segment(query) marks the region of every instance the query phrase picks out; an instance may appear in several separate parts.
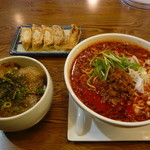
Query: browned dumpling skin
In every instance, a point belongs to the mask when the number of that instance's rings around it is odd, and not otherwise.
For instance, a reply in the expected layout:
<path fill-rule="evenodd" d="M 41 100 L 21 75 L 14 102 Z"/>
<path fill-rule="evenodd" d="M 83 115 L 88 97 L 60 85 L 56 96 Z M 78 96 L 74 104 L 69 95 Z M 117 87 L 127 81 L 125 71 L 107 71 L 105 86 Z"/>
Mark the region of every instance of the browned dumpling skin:
<path fill-rule="evenodd" d="M 54 44 L 54 40 L 53 36 L 52 27 L 49 27 L 45 25 L 42 25 L 42 27 L 44 31 L 44 37 L 43 38 L 44 40 L 43 43 L 44 41 L 43 46 L 44 47 L 50 46 Z"/>
<path fill-rule="evenodd" d="M 68 40 L 68 41 L 67 47 L 70 49 L 71 49 L 77 44 L 80 37 L 80 33 L 81 34 L 79 29 L 77 25 L 73 24 L 72 25 L 71 24 L 72 28 L 69 35 Z"/>
<path fill-rule="evenodd" d="M 62 44 L 65 38 L 65 36 L 64 31 L 62 27 L 58 25 L 53 25 L 52 28 L 53 32 L 54 44 L 54 45 L 58 45 Z"/>
<path fill-rule="evenodd" d="M 60 45 L 55 45 L 55 48 L 58 50 L 69 50 L 73 48 L 78 42 L 80 38 L 81 34 L 81 32 L 77 25 L 73 24 L 70 26 L 72 27 L 70 31 L 69 36 L 65 39 L 66 41 L 64 44 Z"/>
<path fill-rule="evenodd" d="M 43 32 L 43 28 L 38 26 L 34 24 L 33 23 L 32 30 L 32 48 L 33 50 L 37 50 L 43 43 L 43 39 L 44 33 Z"/>
<path fill-rule="evenodd" d="M 21 32 L 20 36 L 21 34 L 20 39 L 21 40 L 23 47 L 26 49 L 24 50 L 28 50 L 31 46 L 32 40 L 32 33 L 31 28 L 29 28 L 23 27 L 21 31 Z"/>

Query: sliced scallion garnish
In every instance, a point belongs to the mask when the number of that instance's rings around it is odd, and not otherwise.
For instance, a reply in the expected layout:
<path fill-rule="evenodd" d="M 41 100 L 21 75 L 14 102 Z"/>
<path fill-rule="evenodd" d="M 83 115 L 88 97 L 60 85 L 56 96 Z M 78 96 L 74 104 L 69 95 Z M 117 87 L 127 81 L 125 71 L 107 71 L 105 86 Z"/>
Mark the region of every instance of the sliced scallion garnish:
<path fill-rule="evenodd" d="M 137 70 L 142 67 L 139 64 L 130 62 L 128 60 L 124 55 L 121 57 L 117 55 L 109 50 L 105 50 L 100 53 L 100 55 L 94 55 L 90 63 L 90 64 L 93 68 L 94 66 L 93 71 L 90 77 L 87 82 L 88 82 L 89 85 L 90 83 L 90 81 L 96 76 L 98 76 L 100 80 L 107 80 L 108 75 L 110 70 L 115 68 L 116 67 L 117 67 L 124 70 L 124 71 L 128 71 L 129 69 L 130 68 L 136 70 Z"/>

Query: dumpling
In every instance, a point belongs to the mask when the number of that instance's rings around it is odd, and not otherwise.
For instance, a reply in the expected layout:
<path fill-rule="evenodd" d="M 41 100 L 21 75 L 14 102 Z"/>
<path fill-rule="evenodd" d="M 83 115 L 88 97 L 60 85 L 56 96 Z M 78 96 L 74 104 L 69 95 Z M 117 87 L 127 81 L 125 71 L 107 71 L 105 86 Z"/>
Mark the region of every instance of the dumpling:
<path fill-rule="evenodd" d="M 24 50 L 28 50 L 31 46 L 32 40 L 32 33 L 31 28 L 22 27 L 21 34 L 20 35 L 20 39 L 24 48 L 26 49 Z"/>
<path fill-rule="evenodd" d="M 70 25 L 72 26 L 72 28 L 69 34 L 67 47 L 70 49 L 71 49 L 77 44 L 81 34 L 79 28 L 74 24 Z"/>
<path fill-rule="evenodd" d="M 43 36 L 44 38 L 43 28 L 38 26 L 34 24 L 33 23 L 32 30 L 32 48 L 33 50 L 37 50 L 43 43 Z"/>
<path fill-rule="evenodd" d="M 52 28 L 53 32 L 54 44 L 54 45 L 58 45 L 62 44 L 65 38 L 65 36 L 64 31 L 62 27 L 58 25 L 53 25 Z"/>
<path fill-rule="evenodd" d="M 52 28 L 44 25 L 42 25 L 42 27 L 44 31 L 44 38 L 43 36 L 44 40 L 44 44 L 43 47 L 45 47 L 50 46 L 54 44 L 54 40 L 52 30 Z"/>

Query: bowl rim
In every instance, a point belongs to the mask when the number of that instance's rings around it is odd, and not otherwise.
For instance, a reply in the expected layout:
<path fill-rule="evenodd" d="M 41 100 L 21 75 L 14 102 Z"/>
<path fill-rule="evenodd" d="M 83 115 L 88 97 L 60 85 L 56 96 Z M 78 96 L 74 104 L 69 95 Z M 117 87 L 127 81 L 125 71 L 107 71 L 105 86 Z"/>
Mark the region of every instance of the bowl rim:
<path fill-rule="evenodd" d="M 130 38 L 129 41 L 130 41 L 131 38 L 138 41 L 141 41 L 149 45 L 150 47 L 150 42 L 147 41 L 141 38 L 134 36 L 126 34 L 120 33 L 105 33 L 103 34 L 99 34 L 88 38 L 84 40 L 78 44 L 72 49 L 67 57 L 66 62 L 65 60 L 64 71 L 64 77 L 67 88 L 70 94 L 72 95 L 73 99 L 76 103 L 79 106 L 85 111 L 99 120 L 99 119 L 108 123 L 114 124 L 115 125 L 131 127 L 141 126 L 145 125 L 150 124 L 150 120 L 141 121 L 137 122 L 126 122 L 118 120 L 114 120 L 103 116 L 95 112 L 82 103 L 76 95 L 73 90 L 70 83 L 70 74 L 68 74 L 68 71 L 70 71 L 72 64 L 77 55 L 82 51 L 87 47 L 89 46 L 81 46 L 85 43 L 89 42 L 91 44 L 97 41 L 99 41 L 102 39 L 98 40 L 95 40 L 94 42 L 90 42 L 94 39 L 98 39 L 96 38 L 107 36 L 107 37 L 114 36 L 113 40 L 114 38 L 115 40 L 115 36 L 122 37 L 126 37 Z M 122 39 L 123 41 L 127 41 L 129 40 Z M 82 47 L 81 49 L 80 46 Z M 131 42 L 133 42 L 132 40 Z M 138 45 L 140 45 L 139 43 Z"/>
<path fill-rule="evenodd" d="M 42 66 L 41 67 L 45 73 L 47 81 L 47 83 L 46 88 L 44 93 L 38 102 L 33 106 L 24 112 L 21 113 L 14 116 L 6 117 L 0 117 L 0 121 L 4 121 L 16 119 L 24 116 L 29 113 L 39 105 L 40 105 L 40 104 L 43 100 L 46 95 L 47 92 L 50 92 L 48 87 L 51 87 L 51 92 L 52 94 L 53 85 L 51 77 L 48 71 L 44 65 L 39 61 L 33 58 L 26 56 L 7 56 L 9 57 L 2 58 L 1 57 L 0 62 L 4 60 L 14 59 L 18 59 L 22 58 L 20 59 L 25 59 L 33 61 L 34 63 L 40 65 L 38 66 Z"/>

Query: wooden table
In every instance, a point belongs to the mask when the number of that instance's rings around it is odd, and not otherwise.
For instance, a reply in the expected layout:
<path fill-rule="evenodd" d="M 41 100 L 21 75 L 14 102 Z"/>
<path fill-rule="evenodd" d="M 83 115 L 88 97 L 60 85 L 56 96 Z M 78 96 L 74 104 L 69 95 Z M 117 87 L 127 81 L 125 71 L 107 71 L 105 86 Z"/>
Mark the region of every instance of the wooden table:
<path fill-rule="evenodd" d="M 82 38 L 85 39 L 91 36 L 104 33 L 124 33 L 136 36 L 144 39 L 150 42 L 150 11 L 142 11 L 137 9 L 131 8 L 122 4 L 120 0 L 1 0 L 0 13 L 0 58 L 9 56 L 9 50 L 14 36 L 17 28 L 20 25 L 42 24 L 49 25 L 55 24 L 62 25 L 69 25 L 73 23 L 77 24 L 82 26 Z M 24 131 L 19 132 L 11 133 L 0 131 L 0 150 L 18 150 L 22 149 L 27 150 L 55 150 L 60 149 L 64 150 L 79 149 L 83 149 L 90 150 L 88 149 L 101 150 L 122 150 L 126 149 L 135 150 L 146 150 L 150 149 L 150 143 L 142 141 L 126 142 L 71 142 L 67 140 L 68 106 L 68 92 L 64 81 L 63 70 L 66 57 L 52 58 L 54 57 L 34 57 L 43 63 L 48 69 L 52 77 L 54 85 L 54 94 L 52 106 L 47 114 L 38 124 L 31 128 Z"/>

